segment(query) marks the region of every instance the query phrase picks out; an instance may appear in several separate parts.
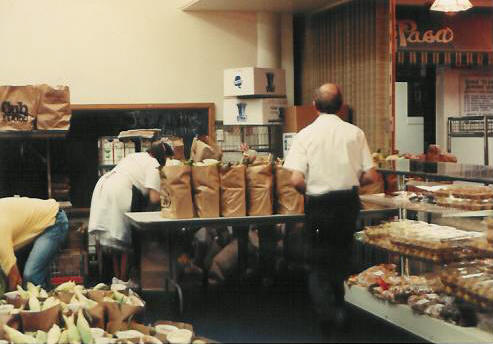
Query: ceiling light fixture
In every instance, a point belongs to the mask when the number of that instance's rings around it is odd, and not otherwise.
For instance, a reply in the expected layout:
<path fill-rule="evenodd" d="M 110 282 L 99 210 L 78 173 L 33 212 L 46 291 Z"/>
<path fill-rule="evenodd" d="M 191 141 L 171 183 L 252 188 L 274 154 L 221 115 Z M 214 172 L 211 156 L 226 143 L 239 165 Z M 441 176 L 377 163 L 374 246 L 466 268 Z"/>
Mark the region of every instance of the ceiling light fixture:
<path fill-rule="evenodd" d="M 434 11 L 451 12 L 455 12 L 464 11 L 469 9 L 473 7 L 470 1 L 468 0 L 435 0 L 430 9 L 430 10 Z"/>

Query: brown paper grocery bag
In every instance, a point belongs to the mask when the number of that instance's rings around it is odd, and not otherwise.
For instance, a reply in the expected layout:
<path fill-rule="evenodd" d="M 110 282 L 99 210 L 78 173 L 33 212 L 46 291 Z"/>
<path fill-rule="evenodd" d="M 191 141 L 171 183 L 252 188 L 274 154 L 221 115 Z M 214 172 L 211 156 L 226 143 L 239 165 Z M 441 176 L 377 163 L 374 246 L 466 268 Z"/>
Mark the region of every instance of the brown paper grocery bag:
<path fill-rule="evenodd" d="M 35 118 L 37 117 L 39 94 L 39 90 L 28 84 L 27 86 L 0 86 L 0 130 L 26 131 L 30 131 L 34 129 Z"/>
<path fill-rule="evenodd" d="M 46 332 L 50 330 L 53 325 L 59 323 L 61 311 L 61 307 L 59 304 L 43 311 L 38 312 L 26 311 L 21 311 L 20 315 L 22 323 L 22 327 L 24 332 L 34 332 L 38 330 L 41 330 Z"/>
<path fill-rule="evenodd" d="M 276 201 L 276 208 L 278 214 L 304 214 L 304 196 L 295 190 L 291 183 L 291 179 L 292 171 L 284 168 L 280 165 L 276 164 L 275 169 L 275 179 Z"/>
<path fill-rule="evenodd" d="M 170 137 L 165 137 L 165 140 L 172 146 L 174 153 L 174 154 L 173 158 L 177 160 L 185 160 L 184 147 L 184 143 L 183 138 L 175 136 L 168 136 Z"/>
<path fill-rule="evenodd" d="M 161 216 L 167 218 L 194 218 L 194 211 L 192 199 L 191 174 L 192 169 L 191 166 L 185 165 L 183 166 L 163 166 L 160 168 L 161 184 Z"/>
<path fill-rule="evenodd" d="M 235 217 L 246 216 L 246 166 L 242 164 L 236 165 L 225 165 L 220 168 L 221 201 L 221 216 L 226 217 Z"/>
<path fill-rule="evenodd" d="M 69 130 L 71 115 L 70 98 L 69 86 L 58 86 L 54 87 L 44 84 L 34 86 L 39 90 L 40 95 L 37 119 L 37 129 L 42 130 Z"/>
<path fill-rule="evenodd" d="M 201 218 L 211 218 L 220 216 L 220 183 L 218 165 L 210 165 L 206 166 L 192 166 L 192 184 L 194 205 L 197 216 Z"/>
<path fill-rule="evenodd" d="M 263 163 L 248 166 L 246 174 L 247 176 L 247 211 L 248 215 L 253 216 L 272 215 L 273 209 L 273 188 L 272 163 Z"/>
<path fill-rule="evenodd" d="M 204 142 L 196 138 L 195 137 L 192 143 L 190 158 L 193 162 L 200 162 L 206 159 L 212 159 L 221 160 L 222 156 L 222 150 L 220 146 L 214 143 L 207 144 Z"/>

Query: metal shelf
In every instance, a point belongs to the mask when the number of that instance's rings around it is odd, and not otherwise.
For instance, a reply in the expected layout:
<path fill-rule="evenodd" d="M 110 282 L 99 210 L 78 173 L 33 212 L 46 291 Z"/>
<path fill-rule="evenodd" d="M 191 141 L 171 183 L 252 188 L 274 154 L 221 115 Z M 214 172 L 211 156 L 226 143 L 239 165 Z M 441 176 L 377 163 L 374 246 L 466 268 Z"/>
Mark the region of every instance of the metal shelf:
<path fill-rule="evenodd" d="M 400 304 L 392 304 L 376 298 L 368 291 L 364 287 L 352 286 L 350 288 L 346 287 L 345 301 L 383 320 L 401 328 L 421 338 L 434 343 L 493 343 L 493 334 L 474 327 L 463 327 L 451 324 L 439 319 L 432 318 L 426 315 L 421 315 L 414 313 L 408 305 Z"/>
<path fill-rule="evenodd" d="M 451 139 L 454 137 L 484 137 L 484 164 L 489 165 L 489 152 L 488 138 L 493 136 L 493 115 L 483 115 L 481 116 L 473 116 L 451 117 L 448 118 L 448 123 L 447 128 L 448 132 L 447 139 L 447 151 L 451 153 Z"/>
<path fill-rule="evenodd" d="M 66 137 L 68 133 L 68 130 L 33 130 L 31 131 L 0 131 L 0 139 L 62 139 Z"/>
<path fill-rule="evenodd" d="M 401 159 L 402 160 L 387 161 L 379 165 L 377 170 L 383 174 L 392 174 L 404 176 L 416 176 L 434 180 L 455 181 L 463 181 L 488 184 L 493 184 L 493 167 L 481 165 L 462 164 L 441 162 L 427 162 L 415 160 Z"/>

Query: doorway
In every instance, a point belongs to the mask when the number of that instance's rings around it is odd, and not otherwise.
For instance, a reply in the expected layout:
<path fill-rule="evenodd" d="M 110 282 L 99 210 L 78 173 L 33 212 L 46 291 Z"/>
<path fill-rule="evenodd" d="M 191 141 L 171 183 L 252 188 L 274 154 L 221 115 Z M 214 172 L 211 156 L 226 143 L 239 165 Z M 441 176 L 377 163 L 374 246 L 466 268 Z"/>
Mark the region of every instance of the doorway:
<path fill-rule="evenodd" d="M 423 65 L 398 65 L 396 69 L 396 81 L 407 83 L 407 118 L 409 123 L 422 123 L 423 127 L 422 143 L 423 150 L 425 151 L 430 144 L 436 144 L 436 67 L 432 65 L 431 66 Z M 410 152 L 419 154 L 424 152 Z M 422 118 L 422 122 L 417 119 Z M 395 141 L 399 141 L 398 136 Z M 409 153 L 403 151 L 399 153 Z M 397 131 L 396 135 L 400 135 Z"/>

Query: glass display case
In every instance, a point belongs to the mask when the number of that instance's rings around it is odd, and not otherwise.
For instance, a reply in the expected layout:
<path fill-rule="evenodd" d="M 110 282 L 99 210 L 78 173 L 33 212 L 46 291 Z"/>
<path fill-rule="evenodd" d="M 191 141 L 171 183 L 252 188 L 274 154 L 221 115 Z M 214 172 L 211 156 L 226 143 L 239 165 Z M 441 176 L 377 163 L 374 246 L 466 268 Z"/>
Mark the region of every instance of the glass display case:
<path fill-rule="evenodd" d="M 346 301 L 431 342 L 493 342 L 493 329 L 491 322 L 493 311 L 493 235 L 493 224 L 483 219 L 493 214 L 490 202 L 493 198 L 493 189 L 486 185 L 493 183 L 493 169 L 487 166 L 408 160 L 395 160 L 380 165 L 378 171 L 384 175 L 397 175 L 399 191 L 388 194 L 363 195 L 361 200 L 384 206 L 400 208 L 399 219 L 394 218 L 375 226 L 367 227 L 357 234 L 358 244 L 363 248 L 368 269 L 350 278 L 347 284 Z M 429 185 L 428 180 L 444 182 Z M 443 204 L 443 199 L 450 201 Z M 412 183 L 412 188 L 406 189 Z"/>

